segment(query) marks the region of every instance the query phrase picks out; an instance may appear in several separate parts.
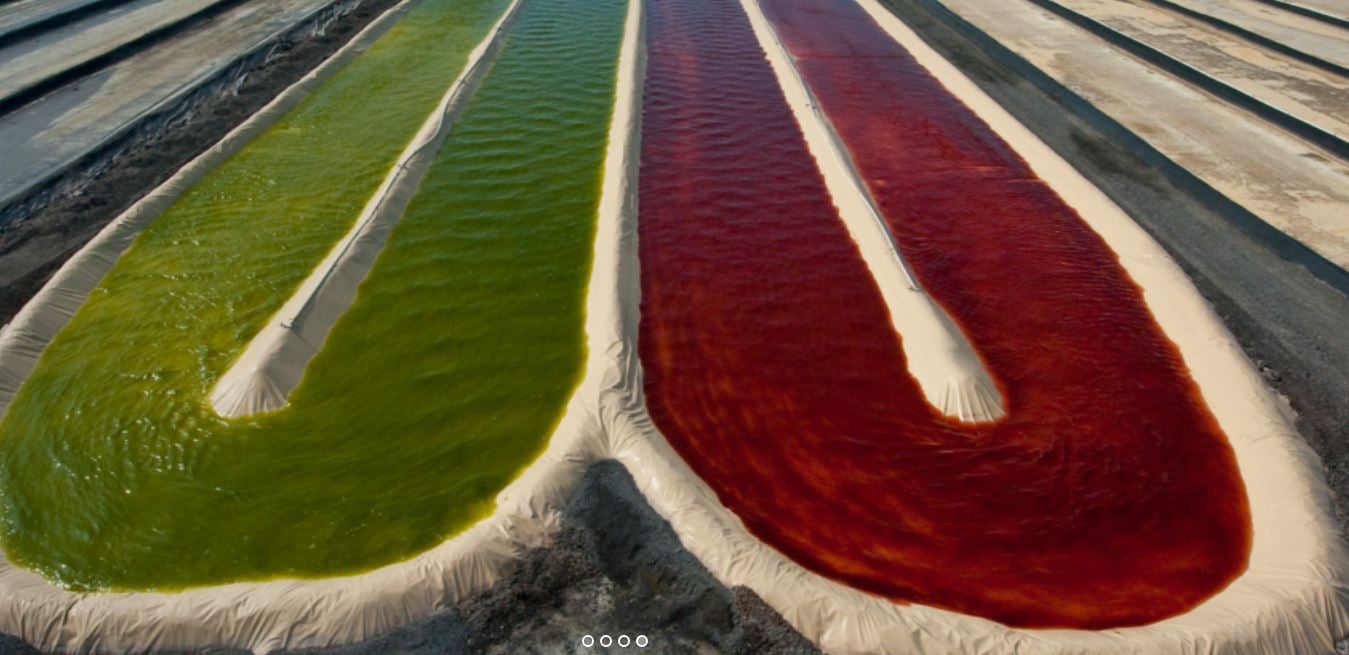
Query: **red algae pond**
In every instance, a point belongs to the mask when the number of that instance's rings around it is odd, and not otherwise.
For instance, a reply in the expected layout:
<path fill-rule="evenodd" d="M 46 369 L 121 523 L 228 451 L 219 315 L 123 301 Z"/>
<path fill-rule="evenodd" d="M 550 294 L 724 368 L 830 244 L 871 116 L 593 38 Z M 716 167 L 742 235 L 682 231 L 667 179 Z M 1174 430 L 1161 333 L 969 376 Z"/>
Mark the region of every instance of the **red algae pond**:
<path fill-rule="evenodd" d="M 441 613 L 511 576 L 521 554 L 550 547 L 588 466 L 616 459 L 630 474 L 639 496 L 719 585 L 747 587 L 824 652 L 873 653 L 1313 652 L 1349 633 L 1349 558 L 1337 537 L 1320 463 L 1294 430 L 1292 417 L 1179 266 L 1133 218 L 876 0 L 399 0 L 313 72 L 111 222 L 37 293 L 0 336 L 0 629 L 52 652 L 311 648 L 357 643 Z M 626 556 L 601 534 L 593 547 L 619 559 Z"/>
<path fill-rule="evenodd" d="M 933 414 L 915 391 L 874 283 L 843 228 L 739 5 L 653 0 L 641 186 L 642 348 L 650 410 L 659 429 L 754 533 L 816 571 L 884 595 L 985 616 L 1014 625 L 1099 628 L 1144 624 L 1190 609 L 1244 570 L 1250 543 L 1246 497 L 1231 448 L 1113 254 L 1032 172 L 855 7 L 818 8 L 817 3 L 764 0 L 763 5 L 844 140 L 921 282 L 968 330 L 1009 399 L 1009 415 L 990 426 L 965 426 Z"/>

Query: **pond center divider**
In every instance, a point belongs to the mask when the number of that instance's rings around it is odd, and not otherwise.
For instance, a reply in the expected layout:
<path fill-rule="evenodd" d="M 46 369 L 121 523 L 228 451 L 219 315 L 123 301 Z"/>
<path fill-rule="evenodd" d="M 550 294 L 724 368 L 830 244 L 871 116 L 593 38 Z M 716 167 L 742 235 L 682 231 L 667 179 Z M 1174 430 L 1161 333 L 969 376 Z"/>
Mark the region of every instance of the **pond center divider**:
<path fill-rule="evenodd" d="M 503 35 L 523 0 L 514 0 L 481 44 L 470 54 L 465 69 L 446 92 L 441 101 L 406 148 L 349 231 L 256 337 L 217 383 L 210 397 L 213 408 L 222 416 L 233 418 L 285 407 L 288 395 L 301 380 L 306 366 L 320 348 L 334 324 L 355 298 L 357 288 L 372 266 L 393 227 L 403 213 L 468 99 L 477 89 L 504 41 Z"/>
<path fill-rule="evenodd" d="M 796 69 L 787 50 L 753 4 L 744 4 L 754 33 L 766 53 L 818 168 L 832 201 L 878 285 L 903 350 L 908 372 L 913 376 L 928 403 L 945 416 L 968 423 L 991 422 L 1005 416 L 1004 398 L 966 334 L 917 282 L 852 157 L 813 93 Z"/>
<path fill-rule="evenodd" d="M 44 352 L 0 424 L 0 499 L 6 552 L 10 558 L 72 589 L 170 589 L 230 581 L 345 574 L 404 559 L 432 547 L 491 513 L 497 493 L 540 454 L 582 372 L 584 301 L 625 4 L 617 0 L 525 0 L 504 48 L 431 167 L 351 306 L 337 322 L 286 409 L 237 421 L 219 418 L 206 403 L 211 385 L 350 223 L 476 43 L 500 16 L 505 2 L 426 0 L 376 45 L 273 128 L 203 180 L 145 229 Z M 403 129 L 377 156 L 351 162 L 328 148 L 331 139 Z M 390 67 L 366 78 L 351 72 L 383 61 Z M 302 178 L 274 175 L 305 163 Z"/>

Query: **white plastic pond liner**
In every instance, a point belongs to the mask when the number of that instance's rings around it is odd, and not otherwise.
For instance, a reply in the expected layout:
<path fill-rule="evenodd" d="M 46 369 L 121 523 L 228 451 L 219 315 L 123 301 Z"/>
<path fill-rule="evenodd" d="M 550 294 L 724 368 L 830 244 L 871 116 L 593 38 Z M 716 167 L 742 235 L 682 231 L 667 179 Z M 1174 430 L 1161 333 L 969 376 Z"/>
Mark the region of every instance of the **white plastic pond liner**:
<path fill-rule="evenodd" d="M 521 0 L 514 0 L 493 28 L 469 55 L 464 68 L 400 156 L 353 225 L 277 313 L 266 324 L 217 383 L 210 396 L 211 405 L 220 416 L 234 418 L 282 408 L 288 404 L 288 394 L 301 382 L 307 362 L 320 351 L 329 331 L 354 300 L 360 283 L 364 280 L 450 132 L 459 114 L 477 89 L 503 45 L 507 28 L 517 15 Z"/>
<path fill-rule="evenodd" d="M 1005 415 L 1002 396 L 965 334 L 916 282 L 845 146 L 799 72 L 789 52 L 781 42 L 755 2 L 741 1 L 761 49 L 765 52 L 821 172 L 830 196 L 881 290 L 894 327 L 899 336 L 909 372 L 918 383 L 928 403 L 944 414 L 967 422 L 993 421 Z"/>
<path fill-rule="evenodd" d="M 640 3 L 631 4 L 619 67 L 619 86 L 607 155 L 586 321 L 589 349 L 587 372 L 544 454 L 497 497 L 497 512 L 464 533 L 415 558 L 356 576 L 310 581 L 281 580 L 194 589 L 180 593 L 74 594 L 58 589 L 35 574 L 6 563 L 0 564 L 0 628 L 48 650 L 118 652 L 222 646 L 265 651 L 356 642 L 428 615 L 496 581 L 505 563 L 523 548 L 545 543 L 562 507 L 588 463 L 607 456 L 623 461 L 652 505 L 671 522 L 684 544 L 725 584 L 748 584 L 809 638 L 831 653 L 1069 654 L 1076 653 L 1319 655 L 1332 651 L 1334 638 L 1349 632 L 1345 603 L 1346 556 L 1336 531 L 1318 459 L 1293 430 L 1290 417 L 1177 266 L 1121 210 L 899 23 L 869 0 L 863 2 L 880 23 L 1019 152 L 1107 240 L 1138 284 L 1160 325 L 1177 344 L 1205 398 L 1233 444 L 1251 502 L 1255 537 L 1250 569 L 1225 590 L 1187 614 L 1144 627 L 1101 631 L 1014 629 L 982 619 L 916 605 L 899 605 L 814 575 L 752 537 L 666 443 L 646 414 L 636 342 L 640 283 L 636 243 L 636 192 L 642 61 Z"/>

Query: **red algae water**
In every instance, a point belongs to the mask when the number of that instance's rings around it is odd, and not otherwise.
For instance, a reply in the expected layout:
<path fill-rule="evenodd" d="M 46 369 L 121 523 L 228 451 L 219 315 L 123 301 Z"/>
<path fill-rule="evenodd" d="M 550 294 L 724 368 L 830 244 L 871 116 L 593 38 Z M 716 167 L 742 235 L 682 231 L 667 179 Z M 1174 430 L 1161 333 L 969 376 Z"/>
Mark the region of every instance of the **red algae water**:
<path fill-rule="evenodd" d="M 973 426 L 946 419 L 927 404 L 905 361 L 878 288 L 840 220 L 746 18 L 735 0 L 651 0 L 640 185 L 641 347 L 650 413 L 674 447 L 759 538 L 813 571 L 886 597 L 982 616 L 1016 626 L 1101 629 L 1150 623 L 1186 611 L 1226 586 L 1245 568 L 1250 547 L 1249 507 L 1231 448 L 1197 392 L 1176 348 L 1163 334 L 1111 250 L 994 134 L 853 4 L 765 0 L 765 9 L 853 156 L 917 277 L 968 334 L 1003 392 L 1009 415 L 995 423 Z"/>

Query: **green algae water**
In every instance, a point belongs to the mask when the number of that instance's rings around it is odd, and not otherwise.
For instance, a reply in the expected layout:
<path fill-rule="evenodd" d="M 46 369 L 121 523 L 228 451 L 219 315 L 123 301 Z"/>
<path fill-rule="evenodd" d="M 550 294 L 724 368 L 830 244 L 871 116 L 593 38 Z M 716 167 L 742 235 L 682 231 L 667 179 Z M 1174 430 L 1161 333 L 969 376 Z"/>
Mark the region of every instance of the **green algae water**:
<path fill-rule="evenodd" d="M 505 5 L 504 1 L 426 0 L 392 31 L 283 121 L 200 183 L 146 230 L 46 351 L 0 425 L 0 509 L 8 557 L 71 589 L 171 589 L 226 581 L 345 574 L 407 558 L 464 529 L 491 511 L 495 494 L 541 452 L 582 372 L 584 298 L 625 5 L 621 0 L 525 0 L 504 49 L 443 148 L 349 310 L 337 323 L 285 410 L 240 420 L 220 419 L 208 407 L 212 384 L 350 224 L 385 172 Z"/>

